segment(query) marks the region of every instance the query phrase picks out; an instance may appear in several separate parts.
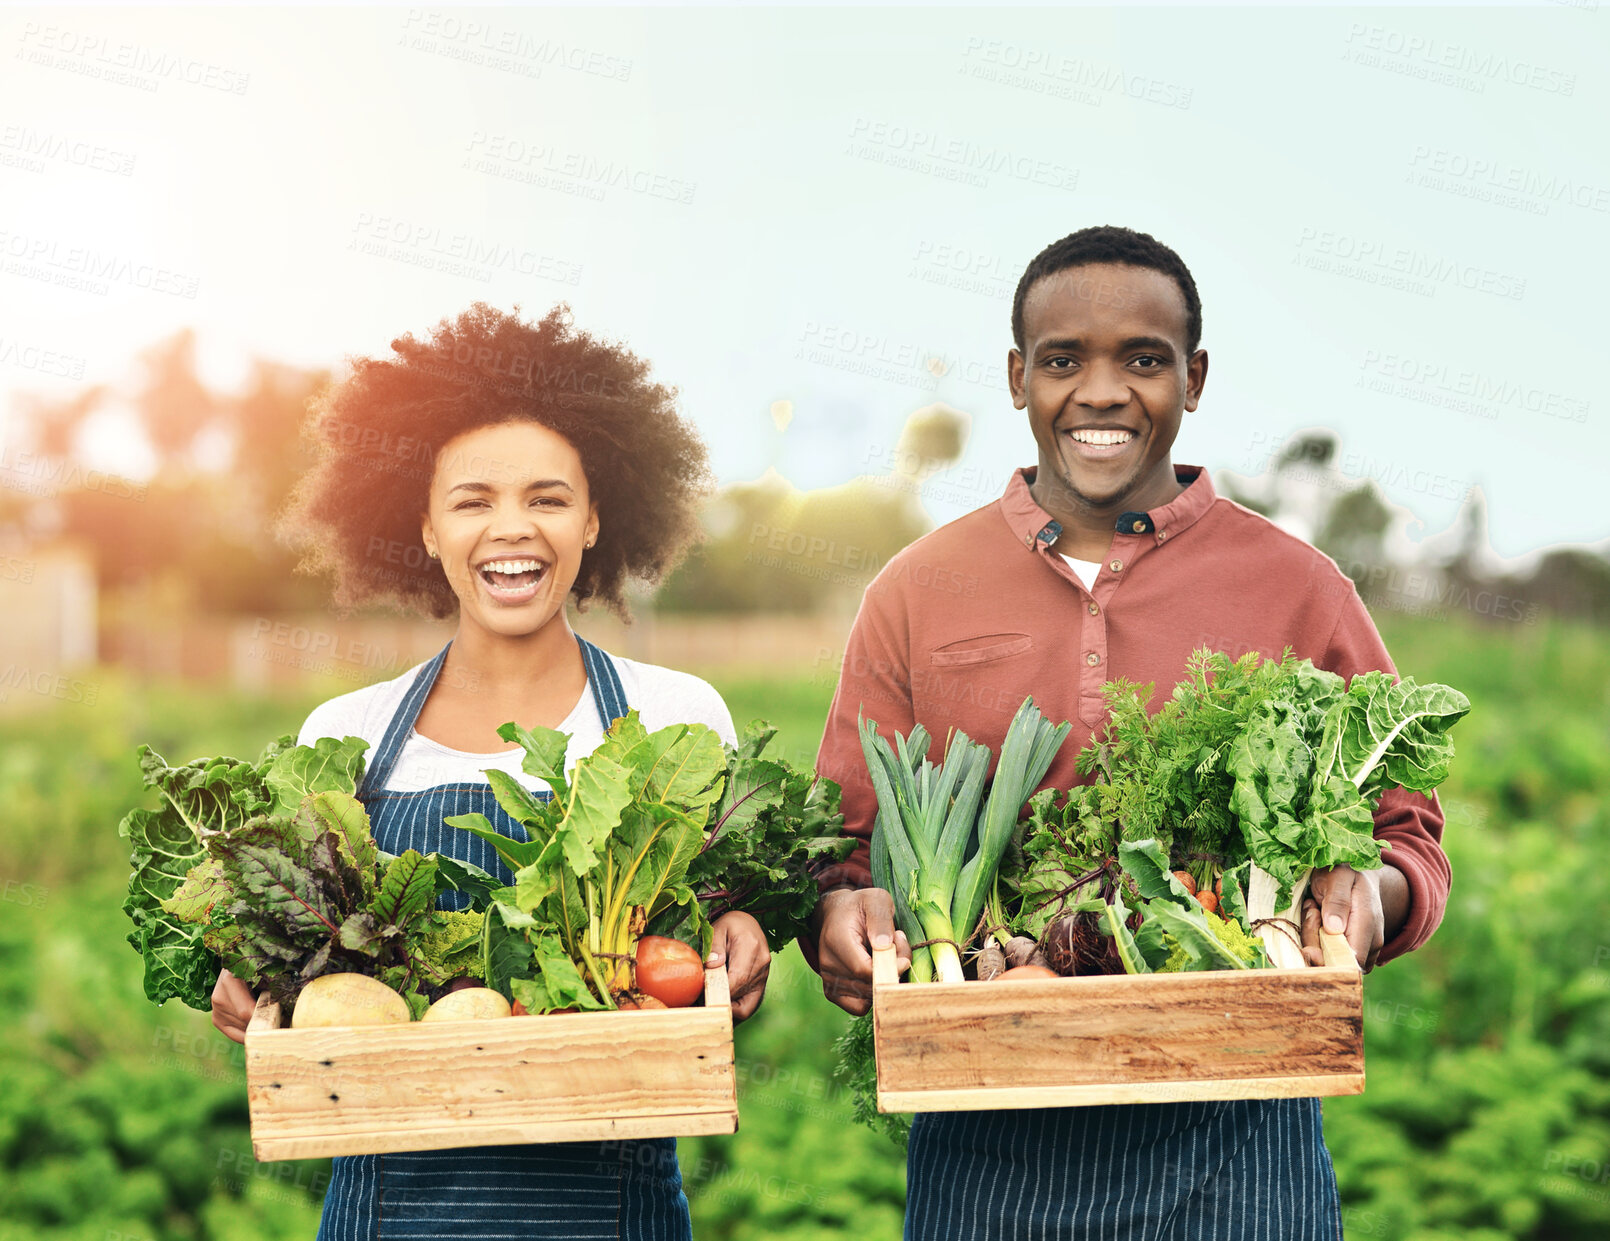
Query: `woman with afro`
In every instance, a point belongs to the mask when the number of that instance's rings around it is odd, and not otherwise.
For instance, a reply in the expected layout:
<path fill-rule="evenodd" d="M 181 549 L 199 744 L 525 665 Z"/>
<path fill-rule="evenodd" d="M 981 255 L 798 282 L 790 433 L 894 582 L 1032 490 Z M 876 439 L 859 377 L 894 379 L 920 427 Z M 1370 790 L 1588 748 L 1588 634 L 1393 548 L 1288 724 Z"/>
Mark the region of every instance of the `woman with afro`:
<path fill-rule="evenodd" d="M 334 698 L 311 712 L 298 741 L 355 735 L 370 741 L 368 768 L 360 788 L 380 849 L 442 851 L 513 881 L 482 838 L 444 825 L 445 817 L 479 811 L 512 836 L 521 830 L 498 807 L 484 772 L 496 767 L 539 793 L 546 790 L 496 732 L 506 720 L 568 732 L 567 767 L 596 747 L 612 721 L 634 708 L 649 731 L 675 723 L 703 723 L 735 745 L 733 722 L 719 694 L 692 675 L 606 654 L 572 632 L 565 607 L 599 601 L 624 617 L 627 579 L 657 580 L 672 568 L 697 533 L 697 507 L 708 481 L 705 447 L 674 409 L 674 392 L 651 380 L 648 365 L 623 348 L 573 329 L 562 306 L 533 324 L 478 303 L 422 340 L 406 335 L 393 342 L 391 358 L 356 360 L 350 376 L 323 395 L 310 423 L 321 457 L 294 498 L 283 532 L 305 551 L 304 567 L 334 575 L 336 601 L 344 607 L 386 601 L 436 617 L 458 616 L 455 637 L 435 658 L 398 678 Z M 690 1238 L 690 1221 L 672 1139 L 473 1148 L 336 1158 L 319 1233 L 320 1241 L 415 1237 Z M 764 932 L 749 914 L 731 912 L 715 922 L 712 961 L 727 960 L 736 1020 L 752 1014 L 763 995 L 769 959 Z M 250 988 L 225 971 L 214 990 L 214 1024 L 240 1042 L 254 1006 Z"/>

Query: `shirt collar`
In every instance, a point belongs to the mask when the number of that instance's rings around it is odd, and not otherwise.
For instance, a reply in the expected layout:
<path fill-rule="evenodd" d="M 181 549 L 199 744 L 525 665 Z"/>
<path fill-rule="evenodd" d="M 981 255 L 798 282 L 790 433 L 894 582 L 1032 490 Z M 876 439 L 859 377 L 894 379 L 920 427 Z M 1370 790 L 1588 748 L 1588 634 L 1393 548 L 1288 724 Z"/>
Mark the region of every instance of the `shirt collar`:
<path fill-rule="evenodd" d="M 1206 513 L 1217 497 L 1208 472 L 1200 466 L 1175 464 L 1175 476 L 1185 489 L 1170 503 L 1145 512 L 1123 513 L 1115 523 L 1115 533 L 1121 536 L 1149 535 L 1159 543 L 1176 536 Z M 998 504 L 1001 512 L 1017 541 L 1032 550 L 1037 541 L 1052 544 L 1062 528 L 1035 501 L 1030 491 L 1038 467 L 1028 466 L 1014 471 Z"/>

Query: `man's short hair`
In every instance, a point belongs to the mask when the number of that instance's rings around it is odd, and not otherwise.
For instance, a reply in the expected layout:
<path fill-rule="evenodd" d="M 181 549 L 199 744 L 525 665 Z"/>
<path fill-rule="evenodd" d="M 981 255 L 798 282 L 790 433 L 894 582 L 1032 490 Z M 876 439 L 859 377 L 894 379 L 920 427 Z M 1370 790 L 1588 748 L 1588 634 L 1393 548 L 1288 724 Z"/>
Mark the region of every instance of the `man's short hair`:
<path fill-rule="evenodd" d="M 1012 329 L 1014 341 L 1020 353 L 1024 348 L 1023 308 L 1029 290 L 1042 279 L 1071 268 L 1093 264 L 1120 264 L 1159 271 L 1174 280 L 1182 292 L 1187 309 L 1186 348 L 1188 355 L 1197 351 L 1201 334 L 1201 305 L 1195 282 L 1189 270 L 1176 252 L 1149 235 L 1119 226 L 1093 226 L 1075 232 L 1045 247 L 1027 266 L 1016 288 L 1012 311 Z"/>

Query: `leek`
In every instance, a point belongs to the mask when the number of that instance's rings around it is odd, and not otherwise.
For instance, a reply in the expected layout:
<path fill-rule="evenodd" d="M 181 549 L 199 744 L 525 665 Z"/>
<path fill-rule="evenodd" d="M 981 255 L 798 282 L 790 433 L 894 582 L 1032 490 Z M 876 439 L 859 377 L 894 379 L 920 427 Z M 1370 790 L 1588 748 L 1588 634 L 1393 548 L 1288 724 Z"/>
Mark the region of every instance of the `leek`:
<path fill-rule="evenodd" d="M 927 758 L 930 736 L 920 724 L 891 744 L 878 734 L 875 721 L 859 720 L 863 752 L 879 806 L 870 851 L 874 882 L 893 895 L 897 922 L 913 945 L 913 980 L 964 981 L 960 952 L 972 936 L 1024 802 L 1042 780 L 1072 725 L 1068 723 L 1052 726 L 1027 698 L 1009 724 L 994 779 L 984 797 L 992 751 L 958 730 L 950 736 L 942 763 L 936 766 Z"/>

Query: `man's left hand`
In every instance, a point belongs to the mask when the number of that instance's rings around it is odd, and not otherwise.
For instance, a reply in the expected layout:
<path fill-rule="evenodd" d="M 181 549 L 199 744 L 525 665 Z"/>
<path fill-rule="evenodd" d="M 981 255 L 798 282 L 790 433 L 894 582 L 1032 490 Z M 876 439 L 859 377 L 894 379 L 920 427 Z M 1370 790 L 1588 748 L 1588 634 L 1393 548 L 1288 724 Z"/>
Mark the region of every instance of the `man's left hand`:
<path fill-rule="evenodd" d="M 762 1000 L 766 986 L 771 956 L 764 932 L 753 915 L 736 911 L 725 914 L 714 922 L 711 952 L 706 964 L 712 967 L 726 961 L 734 1022 L 740 1022 L 753 1014 Z"/>
<path fill-rule="evenodd" d="M 1387 866 L 1359 872 L 1347 864 L 1313 870 L 1310 880 L 1310 892 L 1315 909 L 1305 899 L 1302 923 L 1303 955 L 1314 965 L 1324 964 L 1317 931 L 1321 925 L 1328 931 L 1345 936 L 1363 971 L 1372 970 L 1387 936 L 1387 913 L 1382 891 L 1383 878 L 1389 883 L 1395 878 L 1395 887 L 1406 888 L 1400 872 Z"/>

